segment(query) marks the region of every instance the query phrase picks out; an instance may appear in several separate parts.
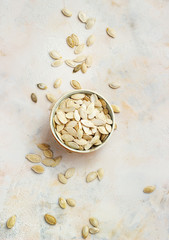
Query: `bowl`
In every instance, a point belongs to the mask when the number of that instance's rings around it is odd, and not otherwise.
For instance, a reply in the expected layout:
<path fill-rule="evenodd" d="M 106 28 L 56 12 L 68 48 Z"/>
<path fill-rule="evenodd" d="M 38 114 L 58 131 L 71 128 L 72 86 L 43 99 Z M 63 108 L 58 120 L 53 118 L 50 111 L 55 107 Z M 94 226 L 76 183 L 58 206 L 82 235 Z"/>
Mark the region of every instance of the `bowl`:
<path fill-rule="evenodd" d="M 51 111 L 50 120 L 50 125 L 51 131 L 55 139 L 60 145 L 66 149 L 71 152 L 82 153 L 89 153 L 95 151 L 99 149 L 105 145 L 105 144 L 110 138 L 114 130 L 115 122 L 115 118 L 114 113 L 111 106 L 107 100 L 101 95 L 96 92 L 91 90 L 81 89 L 80 90 L 76 90 L 69 92 L 65 94 L 57 100 L 57 101 L 53 107 Z M 70 96 L 74 94 L 79 94 L 77 93 L 92 94 L 97 94 L 95 95 L 99 96 L 97 97 L 102 99 L 106 102 L 108 111 L 111 118 L 113 122 L 112 125 L 112 129 L 105 141 L 103 143 L 88 150 L 80 150 L 74 149 L 68 146 L 63 142 L 61 141 L 55 131 L 55 129 L 53 123 L 53 117 L 55 116 L 55 112 L 60 103 L 65 99 L 70 97 Z"/>

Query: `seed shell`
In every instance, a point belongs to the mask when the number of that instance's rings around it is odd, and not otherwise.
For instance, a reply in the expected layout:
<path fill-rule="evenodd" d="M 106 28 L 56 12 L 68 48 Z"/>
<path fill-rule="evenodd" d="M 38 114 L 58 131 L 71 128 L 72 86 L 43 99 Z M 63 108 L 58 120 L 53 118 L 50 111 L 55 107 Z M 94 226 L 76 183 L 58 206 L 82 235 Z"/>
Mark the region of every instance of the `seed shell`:
<path fill-rule="evenodd" d="M 13 228 L 16 222 L 16 216 L 14 216 L 16 215 L 12 216 L 7 220 L 6 225 L 9 230 L 10 228 L 11 230 L 12 226 Z"/>
<path fill-rule="evenodd" d="M 69 47 L 74 48 L 75 44 L 74 41 L 71 36 L 68 36 L 66 40 L 67 43 Z"/>
<path fill-rule="evenodd" d="M 27 154 L 25 157 L 26 159 L 33 163 L 37 163 L 41 162 L 41 156 L 36 154 Z"/>
<path fill-rule="evenodd" d="M 144 188 L 143 191 L 145 193 L 152 193 L 155 189 L 157 187 L 153 186 L 148 186 Z"/>
<path fill-rule="evenodd" d="M 53 152 L 49 149 L 47 149 L 43 151 L 44 156 L 48 158 L 52 158 L 53 156 Z"/>
<path fill-rule="evenodd" d="M 54 95 L 50 94 L 46 94 L 46 97 L 51 103 L 56 102 L 57 99 L 56 99 Z"/>
<path fill-rule="evenodd" d="M 36 103 L 37 101 L 37 97 L 35 93 L 32 93 L 31 96 L 32 101 Z"/>
<path fill-rule="evenodd" d="M 74 67 L 73 72 L 74 73 L 78 72 L 81 68 L 82 65 L 80 64 L 78 65 L 77 65 Z"/>
<path fill-rule="evenodd" d="M 86 56 L 84 55 L 80 55 L 76 57 L 73 61 L 78 63 L 82 62 L 86 60 Z"/>
<path fill-rule="evenodd" d="M 82 73 L 86 73 L 87 69 L 86 63 L 84 61 L 81 66 L 81 69 Z"/>
<path fill-rule="evenodd" d="M 93 60 L 92 56 L 90 54 L 88 57 L 87 55 L 86 62 L 85 60 L 86 65 L 88 68 L 91 67 Z"/>
<path fill-rule="evenodd" d="M 79 44 L 79 40 L 77 36 L 78 35 L 72 34 L 71 37 L 73 39 L 75 47 L 76 46 L 80 45 Z"/>
<path fill-rule="evenodd" d="M 39 174 L 43 173 L 44 172 L 44 168 L 42 166 L 38 165 L 34 165 L 34 167 L 33 165 L 31 169 L 35 172 Z"/>
<path fill-rule="evenodd" d="M 44 217 L 46 222 L 51 225 L 55 225 L 57 222 L 55 217 L 51 215 L 47 214 L 46 213 Z"/>

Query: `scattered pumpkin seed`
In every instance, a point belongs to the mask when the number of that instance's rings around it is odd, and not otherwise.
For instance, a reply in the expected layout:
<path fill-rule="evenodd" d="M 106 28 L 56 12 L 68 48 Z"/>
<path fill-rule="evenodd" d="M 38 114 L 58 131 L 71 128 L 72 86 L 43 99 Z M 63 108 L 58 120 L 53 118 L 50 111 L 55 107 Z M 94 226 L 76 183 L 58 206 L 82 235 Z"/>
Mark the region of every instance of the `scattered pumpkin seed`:
<path fill-rule="evenodd" d="M 99 225 L 99 223 L 97 219 L 93 217 L 90 217 L 89 220 L 90 224 L 94 227 L 98 227 Z"/>
<path fill-rule="evenodd" d="M 110 37 L 115 38 L 116 34 L 113 28 L 108 27 L 107 29 L 106 27 L 106 31 L 107 33 Z"/>
<path fill-rule="evenodd" d="M 47 88 L 46 84 L 42 83 L 38 83 L 40 84 L 37 84 L 37 87 L 42 90 L 46 90 Z"/>
<path fill-rule="evenodd" d="M 84 61 L 81 66 L 81 69 L 82 73 L 86 73 L 87 69 L 86 63 Z"/>
<path fill-rule="evenodd" d="M 94 228 L 89 228 L 89 232 L 92 234 L 95 234 L 99 232 L 99 228 L 93 227 Z"/>
<path fill-rule="evenodd" d="M 45 150 L 50 148 L 50 145 L 45 143 L 40 143 L 42 144 L 37 144 L 37 147 L 42 150 Z"/>
<path fill-rule="evenodd" d="M 35 93 L 32 93 L 31 96 L 32 101 L 36 103 L 37 101 L 37 97 Z"/>
<path fill-rule="evenodd" d="M 96 179 L 97 177 L 97 173 L 95 172 L 90 172 L 87 176 L 86 178 L 86 182 L 90 182 Z"/>
<path fill-rule="evenodd" d="M 86 56 L 84 55 L 79 55 L 81 56 L 77 56 L 73 61 L 78 63 L 82 62 L 86 60 Z"/>
<path fill-rule="evenodd" d="M 62 82 L 62 79 L 60 78 L 55 81 L 53 87 L 54 85 L 54 89 L 55 88 L 61 87 L 60 86 Z"/>
<path fill-rule="evenodd" d="M 67 43 L 69 47 L 74 48 L 75 44 L 74 41 L 71 36 L 68 36 L 66 40 Z"/>
<path fill-rule="evenodd" d="M 81 86 L 79 82 L 75 80 L 71 80 L 71 83 L 70 81 L 71 86 L 75 89 L 81 89 Z"/>
<path fill-rule="evenodd" d="M 96 20 L 94 18 L 90 18 L 88 19 L 87 19 L 85 27 L 87 28 L 85 29 L 91 29 L 94 25 Z"/>
<path fill-rule="evenodd" d="M 69 198 L 70 199 L 66 199 L 67 204 L 71 207 L 75 207 L 76 203 L 77 202 L 73 199 Z"/>
<path fill-rule="evenodd" d="M 57 222 L 55 217 L 51 215 L 47 214 L 46 213 L 44 217 L 46 222 L 51 225 L 56 225 Z"/>
<path fill-rule="evenodd" d="M 62 65 L 63 63 L 64 62 L 60 59 L 56 60 L 50 65 L 53 67 L 58 67 Z"/>
<path fill-rule="evenodd" d="M 74 51 L 75 54 L 79 54 L 84 50 L 85 46 L 85 44 L 81 44 L 77 46 L 76 47 Z"/>
<path fill-rule="evenodd" d="M 44 168 L 42 166 L 38 165 L 34 165 L 34 167 L 33 165 L 31 169 L 35 172 L 39 174 L 43 173 L 44 172 Z"/>
<path fill-rule="evenodd" d="M 60 59 L 63 57 L 55 50 L 49 52 L 50 57 L 56 60 Z"/>
<path fill-rule="evenodd" d="M 46 158 L 41 161 L 43 165 L 47 166 L 48 167 L 55 167 L 56 165 L 54 159 L 50 158 Z"/>
<path fill-rule="evenodd" d="M 89 227 L 87 225 L 83 227 L 82 230 L 82 236 L 85 240 L 88 236 L 89 234 Z"/>
<path fill-rule="evenodd" d="M 77 36 L 78 35 L 72 34 L 71 37 L 73 39 L 75 47 L 76 46 L 80 45 L 79 44 L 79 40 Z"/>
<path fill-rule="evenodd" d="M 67 182 L 67 178 L 61 173 L 58 174 L 58 179 L 62 184 L 66 184 Z"/>
<path fill-rule="evenodd" d="M 60 197 L 58 201 L 59 205 L 62 209 L 65 209 L 67 207 L 66 200 L 64 198 Z"/>
<path fill-rule="evenodd" d="M 73 68 L 76 67 L 76 63 L 72 60 L 65 60 L 65 62 L 68 66 Z"/>
<path fill-rule="evenodd" d="M 95 41 L 95 36 L 93 34 L 91 35 L 87 38 L 86 45 L 89 46 L 93 45 Z"/>
<path fill-rule="evenodd" d="M 80 11 L 78 15 L 79 20 L 83 23 L 86 23 L 87 19 L 87 17 L 85 13 L 84 12 Z"/>
<path fill-rule="evenodd" d="M 68 179 L 72 177 L 73 176 L 75 172 L 75 168 L 70 168 L 68 169 L 67 169 L 65 173 L 65 177 Z"/>
<path fill-rule="evenodd" d="M 88 68 L 91 67 L 93 60 L 92 56 L 90 54 L 88 57 L 87 55 L 86 62 L 85 60 L 86 65 Z"/>
<path fill-rule="evenodd" d="M 57 166 L 57 164 L 58 166 L 62 159 L 62 156 L 57 156 L 59 157 L 53 158 L 53 159 L 55 163 L 54 163 L 53 167 Z"/>
<path fill-rule="evenodd" d="M 43 150 L 43 152 L 44 156 L 48 158 L 52 158 L 53 156 L 53 152 L 49 149 L 45 149 L 47 150 Z"/>
<path fill-rule="evenodd" d="M 51 103 L 56 102 L 57 99 L 56 99 L 54 95 L 50 94 L 46 94 L 46 97 Z"/>
<path fill-rule="evenodd" d="M 61 11 L 63 15 L 67 17 L 71 17 L 72 16 L 72 12 L 68 9 L 67 8 L 63 8 Z"/>
<path fill-rule="evenodd" d="M 33 163 L 37 163 L 41 162 L 41 156 L 36 154 L 27 154 L 25 157 L 26 159 Z"/>
<path fill-rule="evenodd" d="M 148 186 L 144 188 L 143 191 L 145 193 L 152 193 L 155 189 L 157 187 L 153 186 Z"/>
<path fill-rule="evenodd" d="M 111 105 L 114 112 L 115 113 L 120 113 L 120 110 L 118 106 L 116 105 Z"/>
<path fill-rule="evenodd" d="M 97 176 L 100 181 L 103 179 L 104 174 L 104 170 L 101 168 L 97 170 Z"/>
<path fill-rule="evenodd" d="M 12 226 L 13 228 L 16 222 L 16 216 L 14 215 L 15 216 L 11 216 L 7 221 L 6 225 L 9 230 L 10 228 L 11 230 Z"/>
<path fill-rule="evenodd" d="M 116 89 L 120 87 L 120 85 L 115 83 L 109 83 L 109 87 L 113 89 Z"/>
<path fill-rule="evenodd" d="M 78 72 L 81 68 L 81 64 L 77 65 L 76 65 L 73 70 L 73 74 L 74 73 Z"/>

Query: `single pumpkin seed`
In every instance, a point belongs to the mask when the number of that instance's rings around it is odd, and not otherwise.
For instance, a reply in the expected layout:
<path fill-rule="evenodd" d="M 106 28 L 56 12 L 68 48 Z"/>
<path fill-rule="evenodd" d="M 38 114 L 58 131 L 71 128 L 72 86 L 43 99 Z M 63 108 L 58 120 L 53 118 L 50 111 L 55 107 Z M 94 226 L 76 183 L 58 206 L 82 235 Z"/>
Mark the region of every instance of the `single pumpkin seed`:
<path fill-rule="evenodd" d="M 66 118 L 65 113 L 61 110 L 57 110 L 57 116 L 59 120 L 62 124 L 66 124 L 68 120 Z"/>
<path fill-rule="evenodd" d="M 82 65 L 80 64 L 78 65 L 77 65 L 74 67 L 73 72 L 74 73 L 78 72 L 81 68 Z"/>
<path fill-rule="evenodd" d="M 60 86 L 62 82 L 62 79 L 60 78 L 55 81 L 53 87 L 54 85 L 54 89 L 55 88 L 61 87 Z"/>
<path fill-rule="evenodd" d="M 92 217 L 91 218 L 90 216 L 89 221 L 92 226 L 97 228 L 99 226 L 99 222 L 96 218 Z"/>
<path fill-rule="evenodd" d="M 153 186 L 148 186 L 144 188 L 143 191 L 145 193 L 152 193 L 155 189 L 157 187 Z"/>
<path fill-rule="evenodd" d="M 75 80 L 71 80 L 71 83 L 70 81 L 71 86 L 75 89 L 81 89 L 81 86 L 79 82 Z"/>
<path fill-rule="evenodd" d="M 67 142 L 67 145 L 71 148 L 79 150 L 77 149 L 79 149 L 79 145 L 77 143 L 73 142 Z"/>
<path fill-rule="evenodd" d="M 52 158 L 53 156 L 53 152 L 49 149 L 45 149 L 47 150 L 43 150 L 43 152 L 44 156 L 48 158 Z"/>
<path fill-rule="evenodd" d="M 88 57 L 87 55 L 86 62 L 85 60 L 86 65 L 88 68 L 91 67 L 93 60 L 92 56 L 90 54 Z"/>
<path fill-rule="evenodd" d="M 66 199 L 67 204 L 71 207 L 75 207 L 76 203 L 77 202 L 73 199 L 69 198 L 70 199 Z"/>
<path fill-rule="evenodd" d="M 109 87 L 113 89 L 116 89 L 120 87 L 120 85 L 115 83 L 109 83 Z"/>
<path fill-rule="evenodd" d="M 99 126 L 98 129 L 101 134 L 108 134 L 108 133 L 104 126 Z"/>
<path fill-rule="evenodd" d="M 90 172 L 87 176 L 86 178 L 86 182 L 90 182 L 96 179 L 97 177 L 97 173 L 95 172 Z"/>
<path fill-rule="evenodd" d="M 67 169 L 65 173 L 65 177 L 68 179 L 72 177 L 73 176 L 75 172 L 75 168 L 70 168 L 68 169 Z"/>
<path fill-rule="evenodd" d="M 32 93 L 31 96 L 31 100 L 36 103 L 37 101 L 37 97 L 35 93 Z"/>
<path fill-rule="evenodd" d="M 58 176 L 59 181 L 63 184 L 66 184 L 67 182 L 67 178 L 65 178 L 65 176 L 61 173 L 59 173 Z"/>
<path fill-rule="evenodd" d="M 41 161 L 43 165 L 47 166 L 48 167 L 52 167 L 56 166 L 55 163 L 54 159 L 50 158 L 46 158 Z"/>
<path fill-rule="evenodd" d="M 71 37 L 73 39 L 75 47 L 76 46 L 80 45 L 79 44 L 79 40 L 77 36 L 78 35 L 72 34 Z"/>
<path fill-rule="evenodd" d="M 100 181 L 103 179 L 104 174 L 104 170 L 101 168 L 97 170 L 97 176 Z"/>
<path fill-rule="evenodd" d="M 42 83 L 38 83 L 40 84 L 37 84 L 37 87 L 42 90 L 46 90 L 47 88 L 46 84 Z"/>
<path fill-rule="evenodd" d="M 99 232 L 99 228 L 93 227 L 94 228 L 89 228 L 89 232 L 92 234 L 95 234 Z"/>
<path fill-rule="evenodd" d="M 24 157 L 27 159 L 31 162 L 33 163 L 37 163 L 41 162 L 41 156 L 36 154 L 28 154 Z"/>
<path fill-rule="evenodd" d="M 69 66 L 73 68 L 76 67 L 76 63 L 72 60 L 65 60 L 65 63 Z"/>
<path fill-rule="evenodd" d="M 46 97 L 51 103 L 56 102 L 57 99 L 56 99 L 54 95 L 48 93 L 47 95 L 46 93 Z"/>
<path fill-rule="evenodd" d="M 6 225 L 8 229 L 10 229 L 15 225 L 16 221 L 16 216 L 14 215 L 15 216 L 11 216 L 7 221 Z"/>
<path fill-rule="evenodd" d="M 86 63 L 84 61 L 81 66 L 81 69 L 82 73 L 86 73 L 87 69 Z"/>
<path fill-rule="evenodd" d="M 68 36 L 66 40 L 67 43 L 69 47 L 74 48 L 75 44 L 74 41 L 71 36 Z"/>
<path fill-rule="evenodd" d="M 51 215 L 47 214 L 46 213 L 44 217 L 46 222 L 51 225 L 55 225 L 57 222 L 55 217 Z"/>
<path fill-rule="evenodd" d="M 112 129 L 111 125 L 107 124 L 106 123 L 106 128 L 107 132 L 111 133 Z"/>
<path fill-rule="evenodd" d="M 50 65 L 53 67 L 58 67 L 63 64 L 63 61 L 60 59 L 56 60 Z"/>
<path fill-rule="evenodd" d="M 73 61 L 78 63 L 82 62 L 86 60 L 86 56 L 84 55 L 79 55 L 81 56 L 77 56 Z"/>
<path fill-rule="evenodd" d="M 110 37 L 115 38 L 116 34 L 113 28 L 108 27 L 107 29 L 106 27 L 106 31 L 107 33 Z"/>
<path fill-rule="evenodd" d="M 57 164 L 58 166 L 62 159 L 62 156 L 57 156 L 59 157 L 53 158 L 54 162 L 53 167 L 57 166 Z"/>
<path fill-rule="evenodd" d="M 72 16 L 72 12 L 68 9 L 67 8 L 63 8 L 61 11 L 63 15 L 67 17 L 71 17 Z"/>
<path fill-rule="evenodd" d="M 83 227 L 82 230 L 82 236 L 85 240 L 88 236 L 89 234 L 89 227 L 87 225 Z"/>
<path fill-rule="evenodd" d="M 78 15 L 79 20 L 83 23 L 85 23 L 87 21 L 87 17 L 85 13 L 81 11 L 80 11 Z"/>
<path fill-rule="evenodd" d="M 95 41 L 95 36 L 93 34 L 91 35 L 87 38 L 86 45 L 89 46 L 93 45 Z"/>
<path fill-rule="evenodd" d="M 33 165 L 31 169 L 35 172 L 39 174 L 43 173 L 44 172 L 44 168 L 42 166 L 38 165 L 34 165 L 34 167 Z"/>
<path fill-rule="evenodd" d="M 50 148 L 50 145 L 45 143 L 40 143 L 42 144 L 37 144 L 37 147 L 42 150 L 45 150 Z"/>
<path fill-rule="evenodd" d="M 77 46 L 76 47 L 74 51 L 75 54 L 79 54 L 84 50 L 85 44 L 81 44 Z"/>
<path fill-rule="evenodd" d="M 50 57 L 56 60 L 60 59 L 63 57 L 55 50 L 49 52 Z"/>
<path fill-rule="evenodd" d="M 82 94 L 78 93 L 80 94 L 75 94 L 71 95 L 71 98 L 75 100 L 79 100 L 84 98 L 85 96 L 85 94 Z"/>
<path fill-rule="evenodd" d="M 94 18 L 90 18 L 88 19 L 87 19 L 85 27 L 87 28 L 85 29 L 91 29 L 94 25 L 96 20 Z"/>
<path fill-rule="evenodd" d="M 120 110 L 118 106 L 116 105 L 111 105 L 114 112 L 115 113 L 120 113 Z"/>
<path fill-rule="evenodd" d="M 108 113 L 108 109 L 106 108 L 104 108 L 103 111 L 106 116 Z"/>
<path fill-rule="evenodd" d="M 66 200 L 64 198 L 60 197 L 58 201 L 59 205 L 62 209 L 65 209 L 67 207 Z"/>
<path fill-rule="evenodd" d="M 74 139 L 75 142 L 79 145 L 83 146 L 87 144 L 87 141 L 84 139 Z"/>
<path fill-rule="evenodd" d="M 75 140 L 74 139 L 74 137 L 69 134 L 66 133 L 61 136 L 62 140 L 63 140 L 67 142 Z"/>

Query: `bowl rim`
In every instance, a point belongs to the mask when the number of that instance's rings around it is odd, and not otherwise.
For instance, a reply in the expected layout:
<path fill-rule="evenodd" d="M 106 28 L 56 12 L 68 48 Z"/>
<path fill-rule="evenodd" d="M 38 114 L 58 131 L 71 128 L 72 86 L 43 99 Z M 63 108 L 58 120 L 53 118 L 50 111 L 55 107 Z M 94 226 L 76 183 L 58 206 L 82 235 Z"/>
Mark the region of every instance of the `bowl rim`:
<path fill-rule="evenodd" d="M 76 90 L 70 91 L 64 94 L 57 100 L 52 108 L 50 115 L 50 127 L 52 134 L 57 142 L 63 147 L 69 151 L 71 152 L 80 153 L 90 153 L 95 151 L 101 148 L 110 138 L 114 130 L 115 124 L 115 116 L 112 108 L 110 104 L 105 97 L 104 97 L 100 94 L 95 91 L 87 89 L 78 89 L 80 90 Z M 113 122 L 112 126 L 112 130 L 111 132 L 103 143 L 91 149 L 87 150 L 80 150 L 74 149 L 70 147 L 65 144 L 60 140 L 55 132 L 53 124 L 53 117 L 55 113 L 55 111 L 59 104 L 65 99 L 69 97 L 74 94 L 80 94 L 78 93 L 95 94 L 100 98 L 101 98 L 105 101 L 108 106 L 109 110 L 109 115 L 110 115 Z"/>

